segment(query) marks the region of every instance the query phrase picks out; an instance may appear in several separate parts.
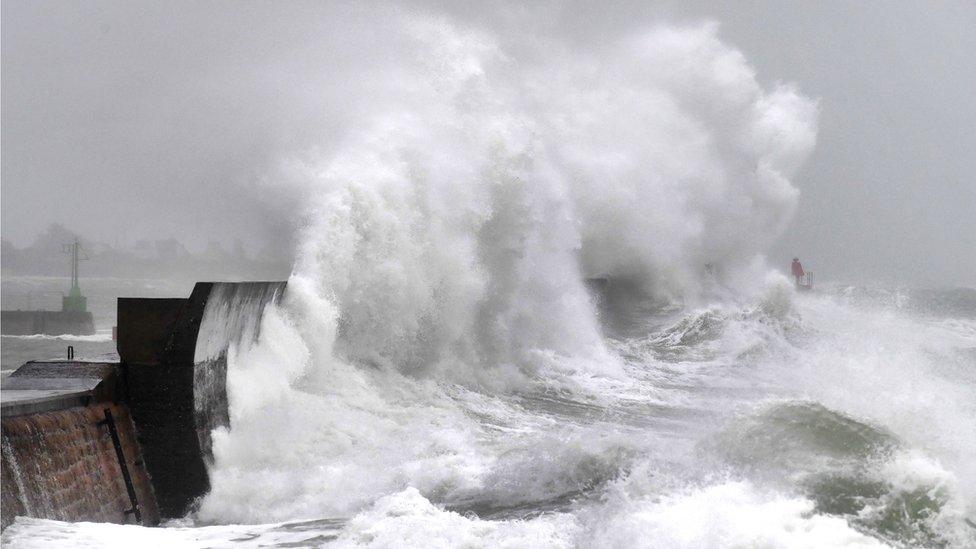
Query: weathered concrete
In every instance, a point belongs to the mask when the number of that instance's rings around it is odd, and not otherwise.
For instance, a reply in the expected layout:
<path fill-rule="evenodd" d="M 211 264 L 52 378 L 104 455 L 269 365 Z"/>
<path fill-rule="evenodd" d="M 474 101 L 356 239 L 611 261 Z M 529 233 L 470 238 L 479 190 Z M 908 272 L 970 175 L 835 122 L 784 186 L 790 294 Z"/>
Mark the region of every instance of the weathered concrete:
<path fill-rule="evenodd" d="M 233 346 L 245 345 L 257 339 L 266 307 L 278 301 L 285 292 L 286 282 L 244 282 L 240 283 L 213 283 L 207 298 L 206 305 L 198 332 L 193 360 L 194 364 L 194 380 L 193 387 L 196 428 L 205 459 L 212 459 L 212 443 L 211 434 L 216 427 L 229 427 L 230 423 L 226 386 L 227 370 L 227 352 Z"/>
<path fill-rule="evenodd" d="M 184 516 L 195 501 L 209 490 L 208 463 L 211 459 L 211 430 L 229 424 L 226 391 L 226 354 L 229 346 L 257 336 L 264 307 L 279 298 L 286 286 L 283 282 L 214 283 L 202 282 L 197 284 L 188 299 L 119 299 L 118 349 L 125 373 L 127 398 L 140 438 L 148 469 L 152 477 L 159 508 L 164 517 Z"/>
<path fill-rule="evenodd" d="M 126 362 L 137 364 L 155 364 L 160 362 L 170 342 L 188 302 L 187 298 L 117 298 L 117 348 L 120 356 L 126 356 Z"/>
<path fill-rule="evenodd" d="M 194 501 L 209 490 L 209 481 L 194 422 L 193 393 L 193 355 L 199 324 L 210 288 L 210 284 L 198 283 L 189 299 L 153 299 L 119 298 L 118 303 L 118 349 L 125 373 L 127 398 L 137 430 L 148 470 L 152 478 L 160 513 L 167 518 L 184 516 Z"/>
<path fill-rule="evenodd" d="M 120 397 L 119 365 L 115 363 L 72 361 L 33 361 L 27 363 L 5 379 L 0 390 L 0 408 L 4 417 L 57 410 L 78 406 L 84 406 L 97 401 L 110 401 Z"/>

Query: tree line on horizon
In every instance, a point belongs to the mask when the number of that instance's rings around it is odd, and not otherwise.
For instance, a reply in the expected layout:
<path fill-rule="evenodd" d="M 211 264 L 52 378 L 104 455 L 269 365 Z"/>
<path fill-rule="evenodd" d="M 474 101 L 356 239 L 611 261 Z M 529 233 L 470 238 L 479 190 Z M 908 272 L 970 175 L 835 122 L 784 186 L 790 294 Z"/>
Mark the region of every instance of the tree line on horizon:
<path fill-rule="evenodd" d="M 78 240 L 87 259 L 80 267 L 81 277 L 162 278 L 223 279 L 286 279 L 291 268 L 290 245 L 287 250 L 266 248 L 255 254 L 249 254 L 241 240 L 236 240 L 229 251 L 218 241 L 210 241 L 202 252 L 193 253 L 175 238 L 157 239 L 141 239 L 128 246 L 114 246 L 86 238 L 58 223 L 51 223 L 30 246 L 19 248 L 5 238 L 1 238 L 0 265 L 3 275 L 36 276 L 70 276 L 70 257 L 63 252 L 65 246 Z"/>

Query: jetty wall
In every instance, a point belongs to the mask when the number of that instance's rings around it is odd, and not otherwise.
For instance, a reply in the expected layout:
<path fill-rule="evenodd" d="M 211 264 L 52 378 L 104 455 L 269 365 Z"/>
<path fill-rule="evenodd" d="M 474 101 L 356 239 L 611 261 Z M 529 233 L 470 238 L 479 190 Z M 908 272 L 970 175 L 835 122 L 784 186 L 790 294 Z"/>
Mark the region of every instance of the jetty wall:
<path fill-rule="evenodd" d="M 118 363 L 75 361 L 30 361 L 2 381 L 2 436 L 0 446 L 2 452 L 1 525 L 5 527 L 18 515 L 61 520 L 84 520 L 129 523 L 156 524 L 159 518 L 149 477 L 145 469 L 136 431 L 127 408 L 122 402 L 125 388 Z"/>
<path fill-rule="evenodd" d="M 118 362 L 30 361 L 2 381 L 2 527 L 20 516 L 76 521 L 157 524 L 161 518 L 183 517 L 209 489 L 208 465 L 212 462 L 210 432 L 215 428 L 229 425 L 226 379 L 228 350 L 257 339 L 266 307 L 278 301 L 285 290 L 285 282 L 218 283 L 198 282 L 189 298 L 158 299 L 126 298 L 118 299 Z"/>
<path fill-rule="evenodd" d="M 156 524 L 159 520 L 151 485 L 142 460 L 134 427 L 126 407 L 112 403 L 100 403 L 82 407 L 2 418 L 2 488 L 0 516 L 4 528 L 18 515 L 69 521 L 98 521 L 102 522 Z M 106 410 L 112 416 L 136 501 L 130 497 L 109 425 L 106 421 Z"/>
<path fill-rule="evenodd" d="M 119 298 L 118 303 L 118 349 L 126 380 L 127 400 L 137 429 L 162 516 L 167 518 L 184 516 L 194 501 L 209 490 L 209 481 L 194 422 L 193 383 L 193 367 L 192 356 L 199 324 L 209 291 L 209 284 L 198 283 L 189 299 L 163 299 Z"/>

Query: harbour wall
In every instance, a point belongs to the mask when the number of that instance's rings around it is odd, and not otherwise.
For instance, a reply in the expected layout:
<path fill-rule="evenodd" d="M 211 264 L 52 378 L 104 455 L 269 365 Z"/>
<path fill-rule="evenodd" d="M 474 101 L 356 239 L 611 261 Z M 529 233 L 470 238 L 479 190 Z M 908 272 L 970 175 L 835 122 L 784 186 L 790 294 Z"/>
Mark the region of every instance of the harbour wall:
<path fill-rule="evenodd" d="M 161 519 L 185 516 L 209 489 L 208 466 L 212 463 L 210 433 L 216 427 L 229 425 L 226 382 L 228 348 L 258 337 L 264 308 L 282 298 L 285 282 L 214 283 L 200 282 L 188 298 L 157 299 L 127 298 L 118 299 L 118 363 L 98 363 L 78 361 L 29 362 L 2 381 L 3 464 L 2 527 L 6 527 L 17 515 L 60 520 L 155 524 Z"/>
<path fill-rule="evenodd" d="M 210 434 L 214 428 L 229 425 L 226 388 L 227 352 L 230 346 L 258 336 L 265 307 L 279 300 L 285 289 L 285 282 L 264 282 L 218 283 L 200 282 L 187 299 L 119 299 L 118 351 L 126 375 L 127 397 L 153 482 L 160 511 L 164 517 L 180 517 L 190 511 L 194 502 L 209 490 L 208 465 L 212 462 Z"/>
<path fill-rule="evenodd" d="M 0 493 L 0 525 L 5 527 L 18 515 L 64 520 L 82 520 L 127 523 L 157 524 L 159 517 L 151 485 L 127 406 L 120 402 L 124 386 L 117 363 L 70 361 L 35 361 L 27 363 L 3 381 L 2 423 L 2 485 Z"/>
<path fill-rule="evenodd" d="M 142 462 L 134 428 L 127 409 L 124 405 L 108 403 L 2 418 L 2 524 L 4 528 L 17 516 L 39 517 L 68 521 L 157 524 L 159 517 L 148 476 Z M 112 417 L 135 497 L 130 497 L 107 418 Z"/>

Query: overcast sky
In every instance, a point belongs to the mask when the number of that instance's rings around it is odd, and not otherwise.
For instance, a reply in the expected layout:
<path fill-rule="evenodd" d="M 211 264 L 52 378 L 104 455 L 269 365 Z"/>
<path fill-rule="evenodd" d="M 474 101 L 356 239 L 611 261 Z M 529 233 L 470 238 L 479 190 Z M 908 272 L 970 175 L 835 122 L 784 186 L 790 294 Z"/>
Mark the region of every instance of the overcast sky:
<path fill-rule="evenodd" d="M 344 115 L 340 97 L 359 86 L 344 63 L 357 58 L 345 36 L 371 32 L 368 6 L 313 3 L 48 2 L 4 0 L 2 12 L 2 235 L 24 246 L 50 222 L 59 221 L 88 236 L 111 243 L 173 236 L 198 249 L 211 239 L 284 242 L 298 219 L 297 196 L 272 192 L 260 181 L 281 153 L 305 147 Z M 606 38 L 656 24 L 719 21 L 722 40 L 742 50 L 764 84 L 794 81 L 804 95 L 818 99 L 821 113 L 816 151 L 794 182 L 802 193 L 794 225 L 769 254 L 777 265 L 798 254 L 823 279 L 863 282 L 875 278 L 922 285 L 976 285 L 976 53 L 976 2 L 765 2 L 701 2 L 607 3 L 509 5 L 486 10 L 481 3 L 414 5 L 407 9 L 442 12 L 462 23 L 500 35 L 517 51 L 520 37 L 549 32 L 582 51 L 601 47 Z M 368 51 L 358 61 L 371 63 Z"/>

